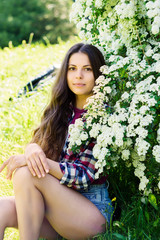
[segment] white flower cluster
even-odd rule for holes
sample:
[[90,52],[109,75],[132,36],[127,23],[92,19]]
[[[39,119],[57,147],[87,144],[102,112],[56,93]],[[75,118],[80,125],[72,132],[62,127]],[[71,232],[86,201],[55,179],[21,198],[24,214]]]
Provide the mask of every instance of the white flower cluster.
[[146,6],[148,10],[147,12],[147,16],[151,19],[152,19],[152,26],[151,30],[154,35],[159,33],[160,29],[160,0],[155,0],[157,1],[150,1],[146,3]]
[[153,150],[153,154],[157,162],[160,163],[160,145],[155,145],[157,146],[154,146]]
[[103,2],[105,1],[101,0],[95,0],[95,7],[98,8],[102,8],[103,6]]
[[127,4],[126,5],[125,0],[124,0],[119,3],[121,4],[117,4],[115,8],[116,12],[119,16],[121,19],[128,18],[133,18],[135,14],[136,10],[136,5],[134,5],[138,2],[137,1],[132,0]]
[[85,140],[88,138],[88,134],[87,133],[83,131],[83,121],[82,123],[81,119],[77,119],[75,123],[75,125],[71,124],[70,124],[69,128],[69,132],[70,132],[72,137],[70,139],[70,143],[71,145],[75,144],[79,146],[83,143],[81,142]]
[[[123,0],[104,1],[98,0],[77,0],[73,5],[72,15],[71,18],[77,25],[80,31],[80,36],[83,41],[93,44],[100,48],[106,57],[107,61],[107,65],[101,67],[102,74],[96,81],[96,85],[93,90],[94,95],[89,98],[86,106],[87,112],[84,116],[85,121],[79,120],[70,130],[70,148],[76,145],[80,146],[82,142],[92,138],[97,139],[93,152],[95,158],[97,158],[96,168],[98,169],[96,176],[97,178],[102,172],[104,167],[107,169],[118,166],[122,160],[128,168],[134,167],[134,175],[140,179],[139,189],[147,196],[153,191],[147,187],[151,184],[149,172],[153,171],[152,160],[160,170],[160,120],[159,116],[160,96],[160,42],[156,36],[159,32],[160,28],[160,0],[151,1],[147,0],[133,0],[129,1]],[[153,172],[151,173],[156,181],[157,189],[160,189],[160,176]],[[106,106],[108,102],[110,107]]]

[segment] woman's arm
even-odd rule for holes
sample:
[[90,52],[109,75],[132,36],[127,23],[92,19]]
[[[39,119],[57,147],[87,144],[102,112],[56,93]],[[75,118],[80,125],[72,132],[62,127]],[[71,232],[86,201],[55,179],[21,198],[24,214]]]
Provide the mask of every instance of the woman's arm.
[[66,153],[63,157],[63,158],[59,164],[63,175],[60,181],[61,184],[64,184],[75,189],[85,189],[94,181],[95,177],[96,170],[95,168],[95,164],[97,160],[93,157],[93,148],[95,144],[95,143],[91,141],[92,142],[88,142],[85,146],[81,147],[80,152],[79,154],[74,154],[71,152],[66,152]]
[[14,172],[16,169],[27,165],[25,157],[25,155],[23,154],[19,155],[16,155],[12,156],[7,160],[4,162],[3,163],[1,167],[0,166],[0,171],[1,173],[6,166],[7,169],[6,178],[11,180],[12,178],[12,176]]
[[60,180],[63,176],[63,174],[60,168],[59,162],[56,162],[52,160],[47,158],[48,163],[49,167],[50,171],[49,169],[49,174],[53,175],[55,177]]
[[65,151],[65,155],[63,152],[61,162],[57,162],[46,157],[43,151],[40,146],[34,143],[30,144],[29,145],[26,150],[26,158],[27,164],[33,176],[42,177],[43,177],[48,173],[60,180],[60,183],[66,185],[75,189],[84,189],[88,187],[94,180],[96,171],[95,168],[96,159],[93,156],[92,151],[95,144],[95,143],[91,142],[82,147],[80,153],[75,155],[71,152],[69,152]]
[[[27,161],[26,158],[24,154],[11,156],[11,157],[4,162],[3,163],[0,168],[0,172],[2,172],[5,167],[7,168],[6,178],[11,180],[13,174],[16,169],[28,165],[28,168],[30,165],[30,170],[33,175],[38,177],[42,177],[42,173],[40,176],[40,170],[43,169],[43,175],[45,176],[46,173],[48,173],[54,176],[58,179],[61,179],[63,175],[62,171],[60,169],[59,163],[45,157],[45,155],[43,151],[38,145],[36,147],[36,144],[31,144],[33,145],[27,146],[27,152],[26,154],[28,157]],[[47,170],[44,172],[44,165]]]
[[36,176],[40,178],[40,177],[44,177],[49,171],[49,165],[45,154],[41,147],[37,144],[35,143],[31,143],[29,144],[28,144],[25,150],[25,155],[27,164],[29,169],[33,176]]

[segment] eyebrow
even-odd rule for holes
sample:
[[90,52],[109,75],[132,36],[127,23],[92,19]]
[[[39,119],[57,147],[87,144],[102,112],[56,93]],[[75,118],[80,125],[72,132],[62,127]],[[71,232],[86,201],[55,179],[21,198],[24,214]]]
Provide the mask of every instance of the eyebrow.
[[[85,67],[89,67],[87,66],[93,67],[89,64],[82,66]],[[75,66],[77,65],[70,63],[72,64],[68,64],[70,67],[70,65]]]

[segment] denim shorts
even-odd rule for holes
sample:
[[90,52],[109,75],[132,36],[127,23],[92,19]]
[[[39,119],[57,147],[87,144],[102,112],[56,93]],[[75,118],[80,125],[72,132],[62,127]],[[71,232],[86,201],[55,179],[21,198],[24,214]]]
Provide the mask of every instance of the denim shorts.
[[108,190],[108,188],[106,184],[97,184],[93,185],[90,185],[88,189],[84,190],[79,190],[80,193],[88,199],[98,208],[101,213],[105,218],[109,224],[110,224],[112,213],[113,215],[113,208],[112,203],[109,197]]

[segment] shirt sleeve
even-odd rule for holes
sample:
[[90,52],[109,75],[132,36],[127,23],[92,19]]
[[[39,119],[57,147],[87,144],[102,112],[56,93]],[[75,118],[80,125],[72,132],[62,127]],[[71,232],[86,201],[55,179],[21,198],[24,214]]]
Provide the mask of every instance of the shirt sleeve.
[[[63,155],[62,161],[58,164],[60,164],[60,168],[63,174],[64,174],[60,181],[60,184],[64,184],[75,189],[85,189],[93,182],[95,178],[95,174],[96,170],[95,169],[95,165],[96,159],[93,157],[92,150],[95,144],[94,142],[88,144],[81,149],[80,153],[75,155],[71,152],[64,156]],[[73,160],[72,161],[72,162],[69,161]]]

